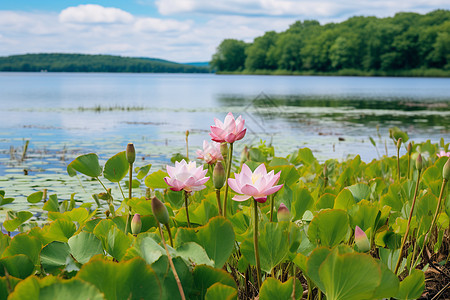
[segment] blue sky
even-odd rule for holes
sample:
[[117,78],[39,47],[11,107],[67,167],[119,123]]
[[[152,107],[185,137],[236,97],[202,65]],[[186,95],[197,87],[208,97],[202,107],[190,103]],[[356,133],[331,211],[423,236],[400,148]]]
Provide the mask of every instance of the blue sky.
[[57,0],[0,0],[0,56],[16,54],[50,52],[101,54],[153,57],[180,62],[209,61],[216,48],[224,38],[240,39],[249,42],[269,30],[284,31],[297,20],[317,20],[322,23],[339,22],[356,15],[386,17],[401,11],[424,13],[437,9],[450,9],[450,0],[275,0],[107,0],[97,1]]

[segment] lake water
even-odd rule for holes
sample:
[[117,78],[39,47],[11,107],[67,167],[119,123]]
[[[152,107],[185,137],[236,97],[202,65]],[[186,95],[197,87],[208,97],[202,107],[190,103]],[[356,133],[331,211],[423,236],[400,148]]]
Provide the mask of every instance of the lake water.
[[[301,147],[311,147],[315,156],[322,161],[329,158],[344,159],[349,156],[360,155],[366,162],[386,153],[384,143],[387,139],[388,155],[394,155],[394,148],[388,138],[388,127],[396,126],[408,132],[411,139],[418,142],[430,139],[437,143],[442,136],[448,141],[450,137],[450,78],[399,78],[280,76],[231,76],[207,74],[132,74],[32,73],[0,73],[0,189],[6,189],[7,195],[22,199],[34,191],[46,188],[61,195],[70,194],[68,188],[73,182],[71,178],[61,179],[69,162],[82,153],[97,152],[103,162],[112,155],[125,149],[127,142],[134,142],[138,155],[138,166],[153,162],[155,171],[169,161],[170,156],[176,152],[185,153],[185,130],[189,130],[190,157],[195,156],[195,150],[200,148],[204,139],[209,140],[208,132],[215,116],[222,120],[229,111],[246,118],[247,136],[236,144],[238,152],[245,144],[257,144],[261,140],[274,143],[277,155],[283,156]],[[21,161],[22,149],[26,140],[30,141],[26,159]],[[378,150],[368,141],[370,135],[378,144]],[[92,194],[87,183],[86,194]],[[30,175],[24,176],[24,168]]]

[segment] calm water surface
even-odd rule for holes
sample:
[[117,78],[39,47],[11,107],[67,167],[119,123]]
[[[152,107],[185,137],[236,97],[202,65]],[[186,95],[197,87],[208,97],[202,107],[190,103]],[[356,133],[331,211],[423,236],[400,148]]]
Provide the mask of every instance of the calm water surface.
[[[123,150],[129,141],[135,144],[141,164],[153,163],[156,169],[168,162],[168,156],[176,152],[184,153],[184,131],[190,130],[190,154],[192,158],[204,139],[209,140],[208,132],[215,116],[221,120],[230,111],[245,118],[249,134],[236,145],[239,151],[246,144],[255,144],[262,140],[274,143],[277,155],[283,156],[300,147],[309,147],[320,161],[330,158],[344,159],[350,155],[359,155],[367,162],[379,155],[367,138],[371,135],[377,142],[380,156],[386,154],[384,143],[388,136],[388,127],[397,126],[408,132],[411,139],[418,142],[430,139],[435,143],[443,136],[447,142],[450,137],[450,79],[428,78],[307,77],[271,76],[223,76],[208,74],[92,74],[70,73],[0,73],[0,189],[6,189],[8,195],[19,198],[46,187],[59,194],[68,194],[69,179],[60,180],[68,163],[82,153],[97,152],[103,162],[112,155]],[[20,161],[25,139],[30,141],[26,160]],[[388,139],[388,155],[394,155],[394,149]],[[29,176],[23,175],[23,169],[28,169]]]

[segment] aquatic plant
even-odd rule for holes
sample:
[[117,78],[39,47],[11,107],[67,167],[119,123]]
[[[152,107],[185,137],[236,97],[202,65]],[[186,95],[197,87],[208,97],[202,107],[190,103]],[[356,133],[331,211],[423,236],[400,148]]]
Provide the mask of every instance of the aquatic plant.
[[[44,189],[30,193],[27,199],[30,209],[21,209],[5,191],[0,191],[0,206],[5,216],[2,224],[5,234],[0,235],[0,299],[21,299],[25,297],[63,299],[234,299],[251,299],[257,296],[261,299],[320,299],[324,295],[329,299],[416,299],[422,297],[449,297],[445,287],[435,289],[430,283],[439,279],[435,275],[448,270],[449,243],[448,234],[450,209],[447,183],[450,178],[450,159],[438,151],[447,153],[450,145],[442,141],[438,145],[430,142],[410,143],[405,155],[385,156],[367,163],[356,156],[343,161],[331,160],[319,162],[309,148],[302,148],[284,157],[277,156],[270,144],[249,145],[241,159],[241,164],[234,164],[230,147],[221,146],[228,166],[226,173],[221,162],[205,168],[194,161],[176,160],[173,166],[151,171],[151,165],[140,165],[130,146],[109,158],[102,166],[96,153],[80,155],[68,165],[67,172],[93,184],[85,186],[93,195],[91,199],[76,199],[76,189],[70,198],[62,199]],[[220,193],[225,181],[230,185],[231,199],[227,219],[221,215]],[[409,140],[405,133],[395,128],[396,142]],[[237,170],[230,179],[226,174],[231,168]],[[410,158],[416,165],[408,168]],[[121,189],[128,188],[128,197]]]

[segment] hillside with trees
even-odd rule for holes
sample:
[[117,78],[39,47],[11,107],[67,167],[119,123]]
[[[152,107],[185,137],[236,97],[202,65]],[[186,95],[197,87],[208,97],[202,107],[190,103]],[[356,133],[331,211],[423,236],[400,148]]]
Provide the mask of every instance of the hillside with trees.
[[48,53],[44,54],[31,54],[0,57],[0,71],[35,72],[43,71],[54,72],[122,72],[145,73],[208,73],[210,68],[181,64],[158,59],[146,58],[138,58],[104,55],[65,54],[59,53]]
[[251,43],[233,39],[226,39],[218,47],[212,58],[211,67],[218,72],[258,74],[320,74],[365,75],[434,76],[450,76],[450,10],[436,10],[424,15],[406,12],[397,14],[393,17],[384,18],[356,16],[340,23],[331,23],[323,25],[314,20],[298,21],[291,25],[286,31],[278,33],[273,31],[266,32],[263,36],[258,37]]

